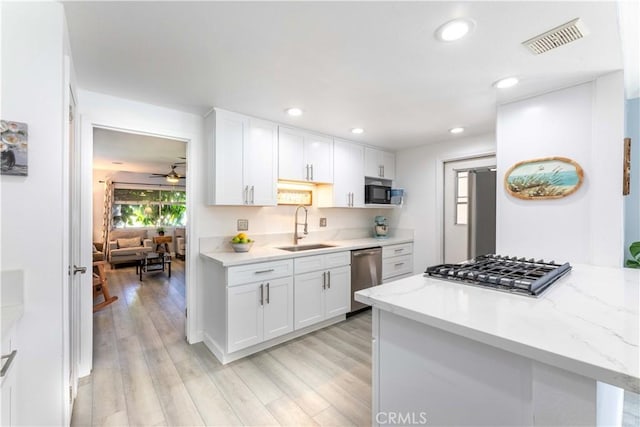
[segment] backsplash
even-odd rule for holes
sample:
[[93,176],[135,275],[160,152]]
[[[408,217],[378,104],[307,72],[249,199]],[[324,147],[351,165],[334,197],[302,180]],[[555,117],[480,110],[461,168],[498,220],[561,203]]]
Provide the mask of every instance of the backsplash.
[[[311,231],[298,243],[301,245],[313,243],[342,240],[349,240],[373,237],[373,227],[367,227],[365,228],[351,228]],[[287,233],[259,234],[248,233],[249,237],[255,241],[254,246],[284,246],[293,244],[293,232]],[[231,249],[229,242],[231,235],[221,236],[205,237],[200,239],[199,245],[200,252],[209,252],[230,251]],[[389,237],[413,237],[413,230],[403,229],[392,230]]]

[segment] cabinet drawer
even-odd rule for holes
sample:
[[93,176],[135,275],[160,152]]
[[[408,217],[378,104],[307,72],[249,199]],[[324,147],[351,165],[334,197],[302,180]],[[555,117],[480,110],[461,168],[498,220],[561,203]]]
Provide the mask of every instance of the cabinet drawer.
[[405,243],[403,244],[391,245],[383,247],[382,254],[383,259],[387,258],[392,257],[410,254],[412,253],[412,249],[413,243]]
[[228,286],[232,286],[259,281],[270,280],[276,278],[289,276],[293,274],[293,259],[265,262],[232,267],[228,267],[227,278]]
[[299,274],[307,272],[322,270],[340,266],[349,265],[350,263],[350,251],[342,251],[333,253],[296,258],[294,260],[294,266],[295,274]]
[[413,269],[412,264],[412,254],[383,259],[382,268],[382,274],[383,280],[391,277],[412,272]]

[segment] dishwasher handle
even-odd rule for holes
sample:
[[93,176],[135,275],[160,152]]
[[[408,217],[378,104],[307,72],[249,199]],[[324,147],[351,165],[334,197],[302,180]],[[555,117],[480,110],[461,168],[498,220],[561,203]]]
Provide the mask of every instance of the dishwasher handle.
[[356,257],[376,255],[381,252],[381,248],[373,248],[375,249],[365,250],[352,251],[352,256]]

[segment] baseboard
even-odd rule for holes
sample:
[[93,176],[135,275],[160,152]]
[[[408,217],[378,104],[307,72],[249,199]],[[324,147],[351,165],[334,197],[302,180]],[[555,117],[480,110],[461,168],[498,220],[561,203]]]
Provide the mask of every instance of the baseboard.
[[282,343],[343,321],[346,319],[345,314],[340,315],[292,332],[288,334],[255,345],[229,354],[225,353],[209,335],[205,331],[203,342],[220,362],[224,365],[234,361]]

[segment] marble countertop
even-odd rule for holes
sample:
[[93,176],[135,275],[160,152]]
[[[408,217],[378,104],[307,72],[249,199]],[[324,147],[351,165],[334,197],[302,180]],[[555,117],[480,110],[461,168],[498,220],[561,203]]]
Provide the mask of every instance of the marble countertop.
[[639,340],[640,270],[574,265],[570,273],[556,282],[538,299],[417,275],[397,281],[357,292],[356,300],[439,329],[480,342],[634,392],[640,393],[639,354],[638,348]]
[[[254,246],[249,252],[243,253],[236,253],[231,250],[219,251],[204,251],[200,253],[201,256],[219,263],[225,267],[260,262],[294,258],[342,251],[397,244],[414,242],[412,237],[390,237],[386,239],[366,238],[343,240],[336,240],[317,242],[301,242],[300,247],[308,244],[321,243],[334,246],[333,247],[295,252],[290,252],[285,250],[279,249],[275,246]],[[292,246],[290,245],[277,245],[280,246]]]

